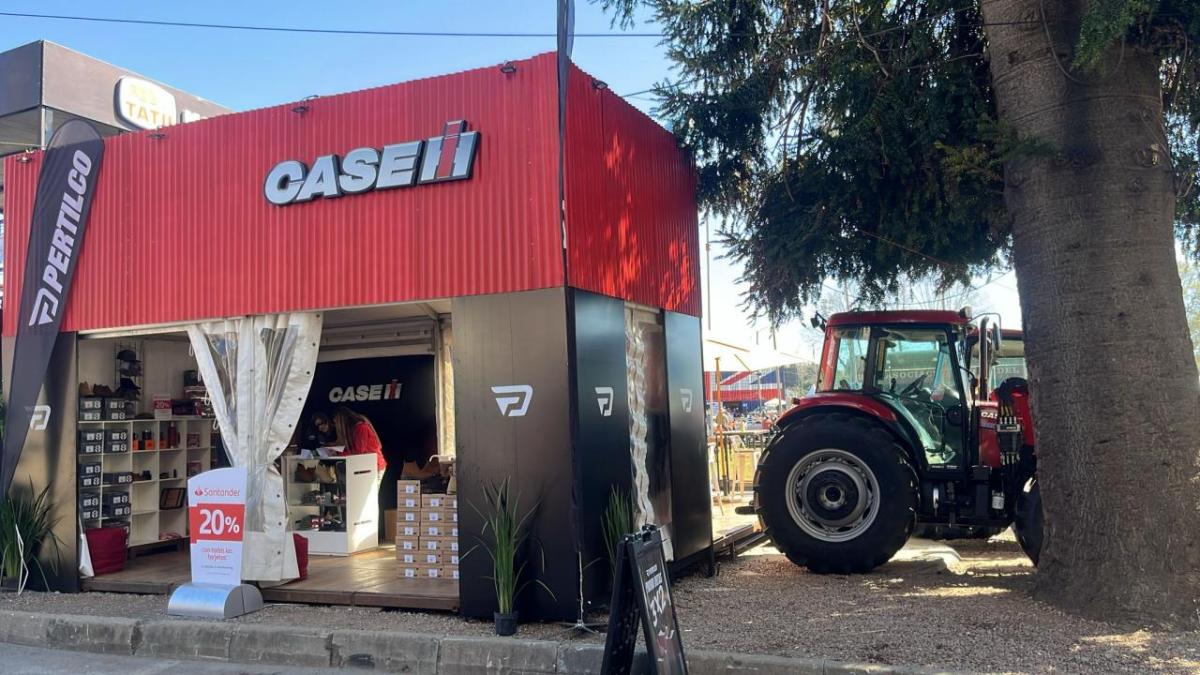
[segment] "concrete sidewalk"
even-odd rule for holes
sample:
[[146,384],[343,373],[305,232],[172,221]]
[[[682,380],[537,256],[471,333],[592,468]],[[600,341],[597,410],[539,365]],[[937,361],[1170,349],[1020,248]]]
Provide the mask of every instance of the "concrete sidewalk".
[[[0,643],[144,657],[299,667],[346,667],[397,673],[471,675],[488,673],[585,674],[600,673],[604,646],[593,643],[558,642],[509,638],[446,637],[410,633],[311,629],[277,625],[259,625],[171,619],[142,619],[0,611]],[[692,675],[756,675],[895,674],[938,673],[943,671],[692,650],[687,655]],[[644,653],[640,653],[634,672],[648,672]]]

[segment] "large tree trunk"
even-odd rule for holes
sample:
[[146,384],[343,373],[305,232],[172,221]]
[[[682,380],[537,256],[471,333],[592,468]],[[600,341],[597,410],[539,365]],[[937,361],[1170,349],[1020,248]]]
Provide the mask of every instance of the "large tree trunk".
[[1041,138],[1056,149],[1055,157],[1018,159],[1006,166],[1006,202],[1014,237],[1014,264],[1019,284],[1035,420],[1040,482],[1045,506],[1046,537],[1035,587],[1037,595],[1073,612],[1117,621],[1197,625],[1200,614],[1200,392],[1174,255],[1173,227],[1175,199],[1172,164],[1162,126],[1162,107],[1157,58],[1140,50],[1115,44],[1095,70],[1082,73],[1070,69],[1084,0],[984,0],[991,71],[1001,122],[1025,138]]

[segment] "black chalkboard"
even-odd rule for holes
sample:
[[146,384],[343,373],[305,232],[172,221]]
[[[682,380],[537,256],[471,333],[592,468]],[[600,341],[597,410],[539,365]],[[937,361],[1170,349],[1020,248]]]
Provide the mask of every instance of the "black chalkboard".
[[688,671],[670,589],[669,576],[663,553],[661,535],[656,527],[646,525],[641,532],[626,536],[619,548],[603,665],[601,675],[626,675],[632,671],[637,629],[641,623],[650,661],[650,672],[660,675],[686,675]]

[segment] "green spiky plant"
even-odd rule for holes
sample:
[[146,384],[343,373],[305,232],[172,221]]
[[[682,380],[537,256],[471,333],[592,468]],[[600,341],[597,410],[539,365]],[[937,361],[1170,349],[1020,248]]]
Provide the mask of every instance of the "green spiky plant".
[[[484,511],[471,505],[484,521],[481,544],[491,557],[493,565],[493,573],[489,578],[494,582],[499,614],[513,614],[516,597],[531,584],[539,585],[554,599],[554,594],[548,586],[538,579],[522,580],[529,561],[517,561],[529,539],[528,524],[536,509],[536,505],[523,514],[519,510],[519,496],[511,493],[509,478],[504,481],[485,485],[484,490],[487,507]],[[539,545],[542,569],[545,567],[544,554]]]
[[[58,520],[52,514],[52,503],[49,496],[49,485],[35,496],[31,480],[27,495],[10,495],[0,502],[0,579],[18,578],[18,591],[23,590],[21,580],[23,568],[36,572],[41,578],[44,585],[48,587],[47,573],[56,574],[61,542],[53,530]],[[49,548],[48,562],[45,568],[39,556],[45,547]]]
[[619,490],[614,486],[610,491],[609,500],[602,517],[602,526],[611,575],[616,575],[617,557],[617,551],[622,538],[636,530],[635,518],[632,499],[627,491]]

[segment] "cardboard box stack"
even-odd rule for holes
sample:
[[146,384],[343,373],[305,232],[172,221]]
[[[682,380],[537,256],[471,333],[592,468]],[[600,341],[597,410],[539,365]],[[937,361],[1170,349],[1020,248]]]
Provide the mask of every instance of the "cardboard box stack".
[[401,576],[412,578],[436,578],[459,579],[458,511],[457,496],[442,494],[420,494],[420,481],[400,480],[398,484],[398,496],[396,522],[396,553],[400,568]]

